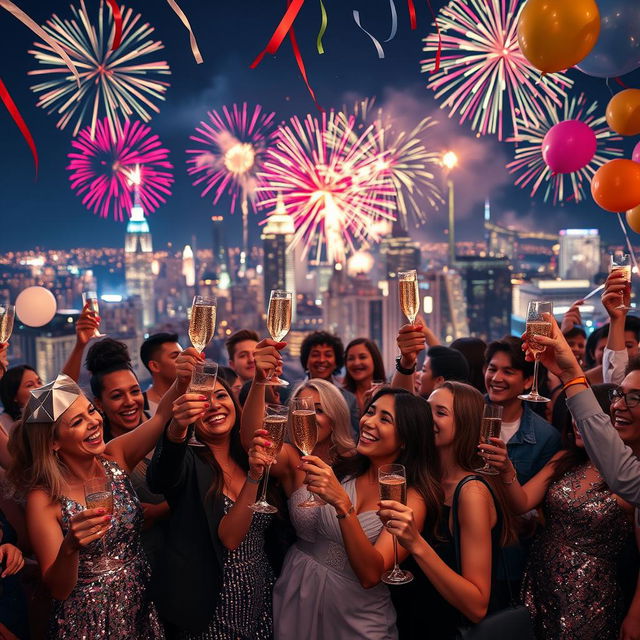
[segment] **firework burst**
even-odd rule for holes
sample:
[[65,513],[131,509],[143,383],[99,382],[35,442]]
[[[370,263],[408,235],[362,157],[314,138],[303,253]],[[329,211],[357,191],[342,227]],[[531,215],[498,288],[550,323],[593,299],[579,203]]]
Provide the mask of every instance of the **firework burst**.
[[[518,18],[525,0],[455,0],[443,8],[438,17],[442,38],[441,71],[430,74],[427,88],[434,90],[436,99],[442,99],[441,108],[449,110],[449,118],[459,114],[461,124],[468,120],[472,129],[481,135],[496,134],[501,140],[512,132],[517,135],[518,121],[529,125],[545,117],[543,98],[560,105],[573,81],[561,74],[542,75],[528,62],[519,49],[517,37]],[[426,36],[423,51],[431,56],[422,61],[422,72],[432,72],[439,39],[436,33]]]
[[295,117],[279,128],[276,144],[268,152],[264,171],[260,174],[263,184],[259,189],[261,196],[259,208],[273,208],[280,192],[285,211],[294,217],[295,232],[291,248],[301,244],[306,254],[315,245],[315,259],[319,261],[324,254],[329,261],[343,263],[348,252],[354,252],[359,241],[379,241],[375,223],[383,219],[394,220],[395,191],[389,172],[383,165],[387,157],[378,153],[370,138],[371,127],[356,135],[355,117],[339,118],[332,112],[316,118],[309,115],[303,121]]
[[[588,103],[584,93],[576,97],[567,98],[561,109],[549,101],[545,101],[546,115],[545,120],[535,124],[528,124],[523,121],[518,122],[518,136],[507,140],[516,143],[515,160],[506,165],[511,174],[519,174],[514,184],[524,189],[531,186],[531,197],[543,186],[544,201],[552,200],[554,204],[569,200],[579,202],[584,199],[586,186],[588,190],[591,179],[598,168],[613,158],[623,156],[623,150],[618,144],[622,141],[622,137],[615,134],[609,129],[604,116],[597,117],[598,102]],[[554,125],[563,120],[579,120],[590,126],[594,132],[597,140],[597,151],[590,163],[575,173],[553,175],[542,156],[542,146],[545,135]]]
[[[392,118],[386,115],[382,108],[373,109],[374,99],[363,99],[355,105],[354,114],[356,118],[370,127],[369,139],[375,152],[383,159],[379,164],[384,170],[388,171],[396,193],[397,214],[407,229],[411,220],[416,228],[427,220],[426,204],[435,209],[444,201],[436,184],[435,174],[441,165],[441,153],[429,151],[423,140],[429,136],[429,130],[438,123],[430,117],[424,117],[410,132],[402,131],[398,132],[394,129]],[[348,122],[346,106],[338,116],[343,124]]]
[[30,71],[29,75],[47,78],[30,88],[40,96],[37,104],[49,113],[60,114],[56,127],[63,129],[72,122],[74,136],[87,123],[93,136],[99,119],[105,116],[113,135],[122,134],[123,122],[131,116],[148,122],[152,112],[159,112],[155,102],[163,99],[169,84],[159,78],[170,73],[168,64],[163,61],[147,61],[147,57],[163,49],[163,44],[150,38],[154,28],[141,22],[141,16],[121,5],[123,28],[121,45],[115,50],[110,49],[114,25],[112,13],[101,0],[97,17],[97,27],[92,23],[83,0],[78,8],[71,5],[72,19],[63,19],[55,15],[42,27],[69,55],[80,73],[80,88],[57,53],[45,43],[34,42],[36,49],[29,51],[40,64],[40,68]]
[[124,121],[121,134],[113,136],[106,118],[97,122],[94,136],[88,126],[72,142],[73,151],[68,154],[71,187],[80,196],[85,207],[104,218],[108,217],[111,211],[115,220],[122,221],[129,213],[134,202],[133,193],[147,213],[152,212],[162,204],[171,193],[170,188],[174,180],[172,172],[173,166],[168,160],[168,150],[163,147],[157,135],[152,135],[150,127],[138,121]]
[[255,211],[255,191],[257,184],[257,175],[266,156],[266,152],[274,137],[275,132],[274,123],[275,113],[266,113],[260,105],[255,106],[252,112],[244,102],[242,105],[233,104],[231,108],[224,106],[221,113],[215,110],[208,112],[208,120],[201,122],[190,139],[201,146],[186,151],[189,157],[187,161],[189,175],[196,176],[193,186],[202,186],[202,198],[213,192],[213,204],[217,204],[222,195],[226,193],[231,197],[230,212],[234,212],[236,204],[239,198],[244,209],[249,203]]

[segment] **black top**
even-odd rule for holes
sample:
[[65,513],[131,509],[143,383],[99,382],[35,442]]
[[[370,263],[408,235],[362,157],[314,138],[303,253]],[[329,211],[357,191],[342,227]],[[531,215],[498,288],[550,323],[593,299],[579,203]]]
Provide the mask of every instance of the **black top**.
[[[412,555],[401,565],[415,576],[411,583],[390,587],[393,602],[397,612],[397,626],[401,640],[448,640],[456,637],[458,628],[469,624],[462,614],[441,596],[422,571]],[[451,507],[447,505],[443,506],[436,536],[424,529],[422,535],[438,555],[450,568],[460,573],[457,562],[453,535],[449,528]],[[498,516],[498,520],[492,531],[492,590],[488,614],[506,606],[508,600],[498,587],[497,572],[500,559],[501,514],[498,504],[494,501]],[[466,479],[458,484],[456,491]]]

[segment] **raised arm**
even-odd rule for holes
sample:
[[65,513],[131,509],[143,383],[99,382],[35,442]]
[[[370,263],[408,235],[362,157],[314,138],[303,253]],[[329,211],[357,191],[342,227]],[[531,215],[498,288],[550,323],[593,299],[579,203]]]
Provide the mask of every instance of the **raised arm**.
[[625,345],[625,325],[627,310],[619,309],[623,294],[626,306],[629,302],[629,297],[627,284],[625,278],[620,276],[620,271],[613,271],[607,279],[605,288],[602,295],[602,302],[610,318],[610,325],[607,343],[603,356],[603,379],[605,383],[621,384],[625,374],[625,370],[628,363],[628,355]]
[[[397,338],[397,343],[400,353],[400,359],[391,383],[393,387],[403,388],[414,394],[414,375],[419,353],[425,349],[427,327],[418,320],[415,324],[411,325],[410,324],[404,325],[400,328]],[[412,373],[404,373],[399,370],[404,369]]]
[[94,337],[96,331],[99,327],[100,318],[94,313],[90,306],[90,303],[86,303],[76,323],[76,342],[61,372],[71,377],[76,382],[79,380],[81,369],[84,350],[89,341]]
[[265,408],[265,388],[263,384],[269,373],[275,370],[276,375],[281,371],[282,359],[280,352],[287,344],[283,342],[279,343],[269,339],[265,339],[258,343],[254,354],[255,366],[255,372],[251,387],[243,408],[241,423],[241,439],[244,449],[248,450],[257,428],[262,425]]
[[163,397],[154,416],[136,428],[112,440],[107,444],[105,452],[116,459],[126,470],[130,471],[153,449],[161,435],[165,426],[173,416],[173,402],[187,390],[195,364],[202,360],[202,356],[194,348],[188,348],[181,353],[176,360],[177,379]]
[[[583,372],[551,314],[549,318],[552,324],[552,337],[536,336],[536,340],[547,347],[540,356],[541,363],[558,376],[566,386],[567,404],[583,440],[590,459],[597,467],[611,491],[634,505],[640,505],[640,461],[629,447],[624,444],[612,424],[610,417],[603,412],[592,391],[583,381]],[[523,344],[523,349],[527,348],[526,340]]]

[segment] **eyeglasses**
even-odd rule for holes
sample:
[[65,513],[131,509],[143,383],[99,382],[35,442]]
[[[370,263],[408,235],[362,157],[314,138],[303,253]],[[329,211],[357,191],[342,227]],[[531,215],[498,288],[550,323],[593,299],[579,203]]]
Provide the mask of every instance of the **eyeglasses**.
[[629,409],[634,408],[640,404],[640,391],[634,390],[624,393],[622,389],[619,387],[609,391],[608,395],[609,399],[612,403],[619,399],[623,398],[626,405]]

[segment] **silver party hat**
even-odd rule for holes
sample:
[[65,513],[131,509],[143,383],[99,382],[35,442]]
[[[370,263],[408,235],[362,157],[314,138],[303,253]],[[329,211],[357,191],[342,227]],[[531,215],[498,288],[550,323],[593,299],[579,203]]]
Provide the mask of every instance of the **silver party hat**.
[[73,403],[83,393],[78,385],[68,376],[60,373],[54,381],[31,391],[31,396],[26,408],[27,418],[26,423],[41,422],[55,422]]

